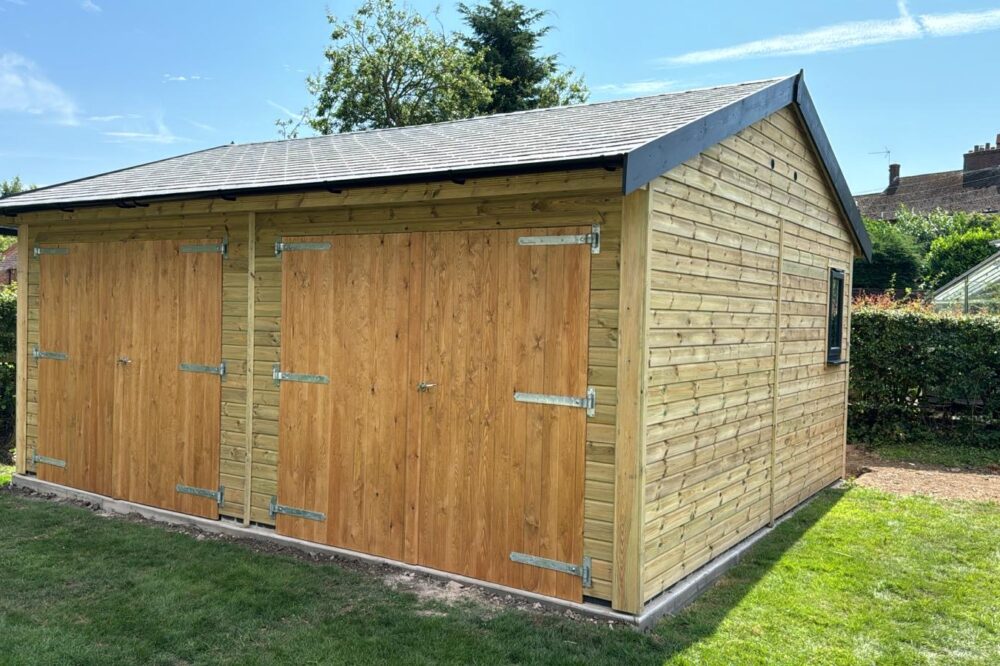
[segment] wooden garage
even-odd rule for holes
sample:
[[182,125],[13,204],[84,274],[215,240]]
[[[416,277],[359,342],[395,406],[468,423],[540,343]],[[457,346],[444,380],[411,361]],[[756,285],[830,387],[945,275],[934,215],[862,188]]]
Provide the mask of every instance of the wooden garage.
[[246,145],[228,145],[4,198],[0,210],[19,235],[19,291],[17,475],[184,514],[272,528],[279,534],[575,602],[603,603],[633,615],[701,567],[747,539],[843,474],[851,269],[854,256],[871,253],[869,242],[801,76],[642,98],[494,116],[432,125]]

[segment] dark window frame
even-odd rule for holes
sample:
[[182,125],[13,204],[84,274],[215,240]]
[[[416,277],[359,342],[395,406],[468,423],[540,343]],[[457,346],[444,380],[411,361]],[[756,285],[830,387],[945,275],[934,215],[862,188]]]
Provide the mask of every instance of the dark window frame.
[[845,316],[844,307],[845,295],[846,273],[843,269],[831,268],[829,276],[827,323],[827,363],[833,365],[842,364],[846,362],[843,357],[843,347]]

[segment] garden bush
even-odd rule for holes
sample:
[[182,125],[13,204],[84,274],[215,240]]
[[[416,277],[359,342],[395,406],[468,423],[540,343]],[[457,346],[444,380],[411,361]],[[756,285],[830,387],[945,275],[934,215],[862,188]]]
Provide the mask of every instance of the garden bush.
[[888,307],[863,301],[855,304],[852,321],[849,421],[852,437],[863,440],[908,428],[936,428],[963,429],[968,433],[976,432],[975,441],[997,443],[1000,438],[982,439],[983,430],[1000,427],[1000,317],[951,315],[931,312],[918,305],[899,305]]
[[0,464],[9,463],[10,453],[13,446],[15,407],[15,373],[16,335],[16,289],[11,286],[0,289]]
[[944,285],[980,263],[997,252],[997,248],[992,245],[992,241],[1000,237],[1000,232],[982,229],[975,229],[966,232],[939,237],[932,242],[925,260],[925,274],[924,283],[927,288],[935,289]]
[[913,240],[890,222],[879,220],[865,220],[865,225],[872,242],[872,257],[870,261],[863,258],[857,259],[854,264],[853,283],[854,288],[872,290],[896,289],[903,291],[916,287],[921,272],[921,257]]

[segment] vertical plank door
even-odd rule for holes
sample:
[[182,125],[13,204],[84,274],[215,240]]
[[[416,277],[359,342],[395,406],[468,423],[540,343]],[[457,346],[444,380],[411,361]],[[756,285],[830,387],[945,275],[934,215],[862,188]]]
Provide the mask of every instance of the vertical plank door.
[[587,234],[589,226],[554,229],[426,233],[423,240],[420,381],[433,385],[420,398],[418,562],[430,567],[576,601],[582,600],[583,591],[580,577],[510,561],[512,551],[577,565],[583,559],[583,491],[586,412],[580,408],[514,402],[514,391],[576,397],[586,395],[590,264],[590,248],[586,245],[519,245],[519,236]]
[[127,241],[116,246],[118,272],[113,299],[116,316],[115,352],[114,493],[116,497],[198,516],[218,518],[218,505],[216,499],[178,492],[178,485],[210,491],[218,491],[219,471],[221,377],[215,375],[181,371],[181,363],[217,366],[221,363],[221,302],[222,258],[218,252],[183,252],[183,246],[218,244],[219,239],[183,241]]
[[113,382],[113,329],[111,291],[114,275],[107,265],[113,260],[106,245],[97,243],[70,243],[57,246],[44,245],[40,256],[39,313],[39,350],[50,354],[65,355],[65,359],[48,357],[30,360],[38,366],[38,442],[36,454],[42,458],[35,465],[38,477],[44,480],[104,495],[111,495]]
[[282,253],[282,306],[281,371],[295,375],[320,375],[329,383],[289,379],[280,382],[277,530],[282,534],[397,559],[403,558],[408,385],[410,256],[415,237],[406,233],[285,238],[294,245]]

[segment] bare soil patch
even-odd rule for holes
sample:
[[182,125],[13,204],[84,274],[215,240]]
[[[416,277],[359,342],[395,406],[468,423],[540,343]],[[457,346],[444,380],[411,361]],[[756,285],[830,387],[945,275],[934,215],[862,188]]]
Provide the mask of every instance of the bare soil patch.
[[854,477],[857,485],[905,495],[918,494],[937,498],[995,502],[1000,504],[1000,474],[989,471],[972,471],[964,469],[904,462],[883,460],[875,453],[853,445],[847,445],[847,474]]

